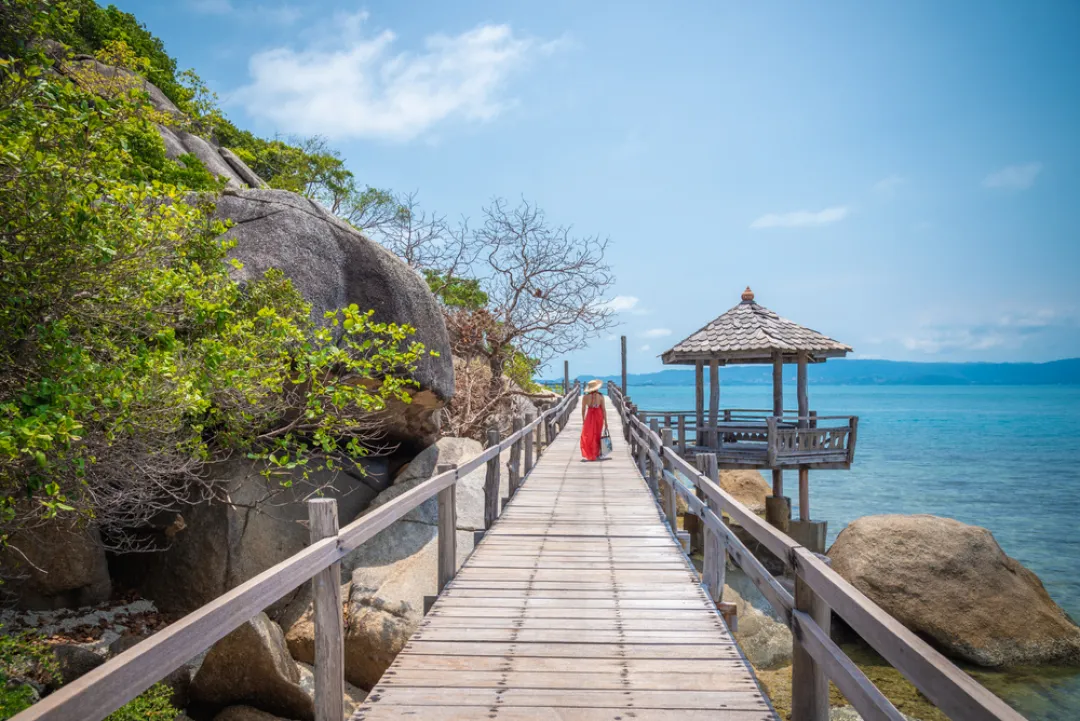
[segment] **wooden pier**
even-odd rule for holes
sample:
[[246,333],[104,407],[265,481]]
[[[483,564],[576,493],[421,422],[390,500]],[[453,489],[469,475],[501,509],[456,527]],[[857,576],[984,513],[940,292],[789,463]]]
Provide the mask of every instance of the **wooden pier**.
[[[619,442],[609,460],[582,464],[578,447],[581,417],[577,412],[438,600],[417,632],[355,715],[355,721],[413,718],[440,721],[475,719],[592,719],[771,721],[776,718],[727,628],[671,532],[625,444]],[[609,410],[612,436],[622,435],[617,412]]]
[[[497,720],[616,721],[667,720],[772,721],[777,718],[720,614],[727,564],[740,566],[793,634],[791,721],[828,721],[830,681],[866,721],[904,721],[904,717],[829,637],[830,617],[838,616],[950,718],[959,721],[1024,721],[1022,717],[840,577],[818,556],[757,516],[717,485],[717,456],[701,453],[692,466],[672,447],[672,431],[644,421],[615,384],[608,384],[609,420],[617,440],[611,460],[583,464],[578,454],[579,387],[575,384],[560,402],[537,418],[517,419],[507,439],[490,432],[487,449],[459,466],[440,466],[433,477],[338,530],[331,500],[310,502],[312,540],[309,547],[242,584],[19,713],[13,721],[100,721],[301,584],[311,580],[314,600],[315,664],[314,721],[343,721],[343,625],[338,563],[349,553],[429,499],[439,499],[438,596],[422,625],[351,719]],[[456,483],[486,465],[485,536],[459,569],[454,529]],[[706,534],[703,574],[700,580],[678,544],[680,522],[695,516]],[[785,564],[784,579],[773,576],[728,527],[733,522]],[[502,452],[509,451],[510,503],[498,503]],[[685,501],[687,517],[679,519],[677,495]]]

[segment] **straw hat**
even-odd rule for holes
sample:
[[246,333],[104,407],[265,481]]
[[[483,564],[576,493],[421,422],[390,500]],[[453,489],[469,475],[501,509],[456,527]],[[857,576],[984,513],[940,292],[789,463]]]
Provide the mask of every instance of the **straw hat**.
[[588,382],[585,389],[587,393],[597,392],[601,389],[602,385],[602,380],[595,379]]

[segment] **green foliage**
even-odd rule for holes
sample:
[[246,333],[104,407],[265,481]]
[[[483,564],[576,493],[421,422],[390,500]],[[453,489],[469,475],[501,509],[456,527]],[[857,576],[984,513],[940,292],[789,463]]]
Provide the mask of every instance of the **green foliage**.
[[105,721],[174,721],[181,711],[172,705],[172,689],[162,683],[158,683],[130,702],[107,717]]
[[529,393],[539,393],[543,388],[533,380],[536,372],[540,365],[539,361],[530,358],[518,350],[514,350],[510,353],[509,358],[504,367],[504,375],[513,381],[523,390]]
[[40,685],[55,684],[59,677],[56,661],[51,648],[37,637],[27,633],[12,635],[0,635],[0,719],[6,719],[32,705],[36,694],[27,681],[33,681]]
[[[309,308],[279,271],[241,287],[230,278],[226,227],[213,219],[211,194],[194,200],[188,190],[219,187],[197,160],[185,155],[182,166],[167,160],[152,125],[158,118],[141,90],[128,82],[76,75],[77,83],[50,72],[43,55],[30,52],[5,64],[0,80],[0,527],[1,541],[22,523],[73,511],[93,519],[107,531],[140,525],[161,508],[218,492],[199,471],[204,463],[239,451],[264,464],[267,477],[308,477],[315,471],[359,462],[371,431],[365,418],[394,398],[408,403],[411,373],[425,349],[409,340],[411,327],[373,323],[371,313],[352,307],[328,315],[326,328],[314,326]],[[144,71],[147,64],[122,43],[107,45],[101,58],[113,65]]]
[[469,310],[480,310],[488,304],[488,296],[482,289],[480,281],[476,279],[455,277],[449,278],[435,270],[425,269],[423,273],[429,287],[444,305],[450,308]]

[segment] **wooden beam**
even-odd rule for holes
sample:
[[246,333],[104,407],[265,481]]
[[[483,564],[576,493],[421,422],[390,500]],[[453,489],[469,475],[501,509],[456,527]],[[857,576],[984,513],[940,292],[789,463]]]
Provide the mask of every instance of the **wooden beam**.
[[[441,594],[445,587],[453,577],[456,571],[456,484],[443,489],[438,496],[438,556],[437,579],[437,592]],[[454,469],[456,464],[438,464],[436,468],[437,475]]]
[[810,521],[809,480],[809,466],[800,466],[798,470],[799,486],[799,515],[800,521]]
[[777,351],[773,355],[773,371],[772,375],[773,387],[773,414],[780,417],[783,413],[783,356],[781,352]]
[[[315,721],[339,721],[344,715],[344,627],[340,563],[333,563],[312,577],[314,629],[314,691]],[[333,498],[318,498],[307,502],[309,518],[310,541],[314,544],[326,538],[336,538],[339,530],[337,504]]]
[[[499,457],[497,453],[487,464],[485,483],[485,504],[484,525],[485,529],[490,529],[499,515],[499,494],[500,490]],[[498,429],[492,428],[487,431],[487,448],[498,447],[500,443],[500,435]],[[546,422],[541,422],[540,427],[546,427]]]
[[534,464],[534,451],[533,447],[534,435],[531,426],[535,419],[534,413],[527,413],[525,419],[525,426],[531,429],[525,433],[523,438],[524,444],[524,476],[528,476]]
[[[791,701],[791,721],[829,721],[829,680],[824,673],[824,669],[805,646],[800,635],[793,634],[792,696]],[[795,609],[809,615],[822,630],[826,638],[829,634],[830,612],[828,608],[801,576],[795,575]]]
[[804,351],[800,351],[797,358],[797,387],[798,413],[800,418],[798,424],[800,428],[806,428],[808,425],[809,408],[808,397],[808,374],[807,353]]
[[695,445],[700,446],[704,445],[703,439],[707,436],[701,431],[704,426],[704,361],[697,361],[695,364],[695,408],[696,414]]
[[624,334],[621,338],[621,391],[623,396],[625,396],[627,392],[627,338]]
[[521,456],[523,441],[521,431],[524,425],[521,417],[515,417],[512,421],[512,429],[515,439],[511,447],[510,452],[508,475],[508,488],[509,496],[513,497],[520,485],[521,479]]
[[710,372],[709,376],[710,386],[709,411],[709,422],[710,428],[709,441],[710,447],[714,448],[718,447],[718,437],[717,430],[719,407],[720,394],[719,365],[718,360],[712,359],[709,365]]
[[567,396],[570,392],[570,384],[569,361],[564,359],[564,373],[563,394]]

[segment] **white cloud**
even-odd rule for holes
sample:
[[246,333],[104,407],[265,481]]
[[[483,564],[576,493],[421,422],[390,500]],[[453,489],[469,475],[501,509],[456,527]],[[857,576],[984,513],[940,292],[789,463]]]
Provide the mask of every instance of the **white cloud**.
[[650,346],[649,344],[645,344],[640,347],[641,352],[642,351],[648,351],[650,350]]
[[1080,320],[1075,313],[1045,308],[1007,314],[993,320],[967,325],[929,325],[900,340],[906,349],[932,355],[955,352],[975,352],[1006,348],[1011,349],[1022,348],[1038,336],[1059,336],[1065,332],[1071,332],[1080,324]]
[[767,214],[758,218],[751,223],[750,228],[755,229],[782,227],[803,227],[824,225],[837,222],[847,217],[850,209],[846,206],[837,206],[817,211],[799,211],[777,214]]
[[642,336],[648,338],[657,338],[671,335],[672,331],[666,328],[655,328],[646,330],[642,334]]
[[904,177],[894,174],[892,174],[878,181],[873,187],[874,192],[880,195],[891,196],[902,186],[908,182]]
[[625,312],[635,309],[639,301],[638,297],[632,296],[626,296],[618,295],[603,304],[604,307],[615,312]]
[[270,122],[279,130],[292,133],[407,141],[422,135],[444,121],[486,122],[494,119],[513,103],[503,95],[508,78],[535,57],[553,52],[562,42],[542,42],[516,36],[509,25],[483,24],[458,35],[435,34],[426,38],[420,51],[413,52],[396,50],[397,37],[390,29],[374,34],[365,31],[367,13],[336,16],[333,29],[308,36],[306,48],[278,47],[255,54],[248,63],[251,82],[233,95],[251,116]]
[[1010,190],[1024,190],[1032,186],[1043,167],[1040,162],[1030,162],[1024,164],[1009,166],[996,171],[985,177],[982,182],[983,187]]

